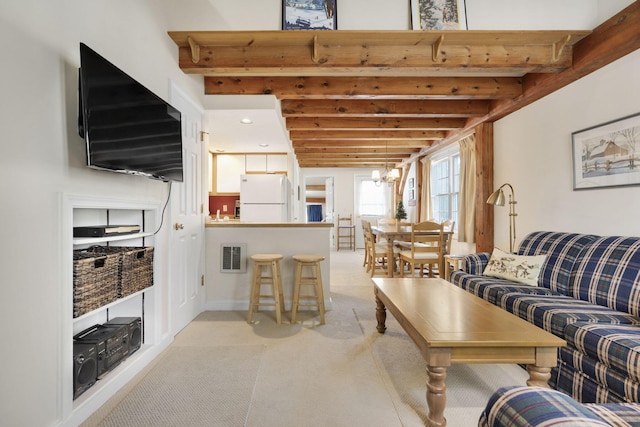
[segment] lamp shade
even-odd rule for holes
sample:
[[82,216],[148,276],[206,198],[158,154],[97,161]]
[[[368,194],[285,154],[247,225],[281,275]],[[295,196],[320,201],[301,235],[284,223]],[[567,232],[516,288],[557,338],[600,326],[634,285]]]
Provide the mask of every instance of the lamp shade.
[[504,193],[501,188],[491,194],[487,200],[486,203],[498,206],[504,206],[505,204],[505,200]]
[[372,180],[376,181],[380,181],[381,177],[380,172],[379,170],[373,170],[372,173]]

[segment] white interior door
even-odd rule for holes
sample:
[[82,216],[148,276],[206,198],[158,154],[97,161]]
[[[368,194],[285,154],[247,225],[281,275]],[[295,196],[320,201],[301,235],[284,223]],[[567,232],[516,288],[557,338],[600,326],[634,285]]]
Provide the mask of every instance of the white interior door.
[[182,183],[172,182],[171,195],[171,245],[169,273],[170,280],[169,289],[171,320],[171,329],[174,334],[182,329],[202,311],[204,290],[204,203],[203,181],[204,177],[205,143],[200,141],[200,133],[203,121],[203,111],[187,98],[185,94],[172,83],[170,97],[170,103],[181,112],[182,121],[184,178]]

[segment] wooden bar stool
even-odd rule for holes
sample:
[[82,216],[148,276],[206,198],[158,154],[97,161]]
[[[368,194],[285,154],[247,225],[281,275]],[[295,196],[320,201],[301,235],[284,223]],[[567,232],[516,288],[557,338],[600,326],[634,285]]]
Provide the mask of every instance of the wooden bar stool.
[[[281,276],[280,261],[284,256],[280,254],[255,254],[250,257],[254,263],[253,276],[253,280],[251,288],[250,303],[247,323],[252,323],[252,316],[254,312],[257,312],[260,306],[274,306],[276,313],[276,322],[281,325],[281,314],[284,309],[284,300]],[[271,294],[262,294],[262,285],[267,285],[271,286]],[[262,299],[268,299],[264,303]]]
[[[325,324],[325,313],[323,289],[320,262],[326,259],[323,256],[310,254],[300,254],[292,256],[296,263],[296,270],[294,286],[294,291],[292,304],[291,323],[294,323],[299,306],[317,307],[320,315],[320,324]],[[307,285],[315,287],[315,294],[301,294],[301,286]],[[310,302],[300,303],[300,299],[307,300],[315,300],[315,302]],[[304,277],[303,270],[305,267],[308,275]]]

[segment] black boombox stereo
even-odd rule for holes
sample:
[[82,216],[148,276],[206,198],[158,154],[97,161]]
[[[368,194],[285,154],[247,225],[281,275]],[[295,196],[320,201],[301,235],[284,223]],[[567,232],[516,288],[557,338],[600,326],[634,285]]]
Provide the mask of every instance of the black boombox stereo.
[[85,344],[74,342],[73,347],[73,399],[75,399],[93,385],[94,385],[97,379],[97,359],[96,346],[93,344]]
[[141,317],[117,317],[103,324],[97,324],[80,332],[74,336],[73,352],[74,386],[74,399],[92,386],[95,382],[117,366],[125,359],[141,347],[142,340]]
[[94,344],[96,348],[98,364],[97,367],[97,375],[98,379],[118,365],[129,354],[128,333],[128,328],[123,325],[106,326],[100,325],[95,325],[74,336],[75,343]]
[[128,333],[128,340],[129,348],[128,355],[132,354],[140,348],[142,343],[142,338],[141,317],[117,317],[103,324],[103,326],[126,326]]

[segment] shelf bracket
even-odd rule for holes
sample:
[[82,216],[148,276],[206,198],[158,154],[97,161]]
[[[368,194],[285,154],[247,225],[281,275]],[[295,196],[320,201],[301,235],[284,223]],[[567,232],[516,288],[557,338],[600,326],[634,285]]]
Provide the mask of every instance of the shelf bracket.
[[318,36],[314,35],[313,39],[312,52],[312,61],[317,64],[319,61],[319,45]]
[[198,63],[200,59],[200,47],[191,36],[187,36],[187,41],[190,47],[191,51],[191,59],[194,64]]
[[563,38],[557,42],[553,43],[552,50],[552,62],[554,63],[558,61],[560,56],[561,55],[564,48],[571,38],[571,35],[568,35]]
[[438,39],[432,46],[432,58],[433,62],[437,62],[439,60],[440,54],[440,50],[444,41],[444,35],[441,35]]

